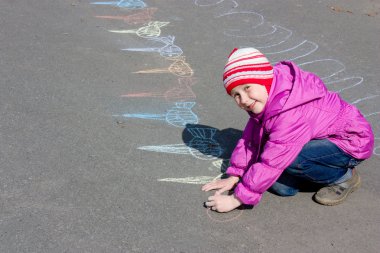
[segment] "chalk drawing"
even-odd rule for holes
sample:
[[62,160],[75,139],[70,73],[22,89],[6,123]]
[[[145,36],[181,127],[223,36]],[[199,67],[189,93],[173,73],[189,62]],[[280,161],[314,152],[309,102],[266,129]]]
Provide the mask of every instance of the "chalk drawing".
[[174,102],[176,101],[181,102],[195,99],[197,97],[191,88],[191,87],[196,81],[196,79],[191,77],[186,77],[182,78],[178,78],[179,84],[179,85],[175,87],[170,89],[163,93],[157,92],[149,93],[151,92],[136,93],[132,93],[123,95],[120,97],[135,98],[147,97],[156,98],[165,98],[166,101],[170,102]]
[[181,56],[183,53],[182,49],[174,44],[175,37],[173,36],[165,36],[167,37],[162,37],[150,38],[150,40],[152,40],[163,43],[164,45],[165,46],[154,48],[129,48],[121,49],[125,51],[146,52],[156,52],[160,53],[161,56],[166,57],[174,57]]
[[132,114],[112,115],[116,117],[121,116],[125,118],[137,118],[141,119],[160,120],[166,121],[169,124],[176,127],[184,127],[188,124],[198,124],[198,119],[197,115],[193,113],[191,109],[195,104],[195,102],[177,102],[173,108],[169,109],[166,114],[150,114],[146,113],[136,114]]
[[[345,90],[347,90],[355,87],[359,85],[363,84],[364,78],[362,77],[347,77],[349,78],[345,78],[334,81],[326,82],[324,83],[327,85],[332,89],[339,93]],[[347,87],[340,88],[338,87],[342,86],[342,85]],[[332,87],[336,87],[335,89]]]
[[[239,210],[234,210],[230,212],[226,213],[223,213],[223,216],[218,216],[218,218],[214,218],[213,216],[215,215],[219,215],[217,212],[213,211],[212,212],[210,208],[207,208],[206,211],[207,214],[210,219],[216,222],[220,223],[224,223],[233,221],[239,218],[242,214],[244,210],[243,209]],[[225,217],[228,216],[232,216],[228,218]],[[213,215],[210,214],[213,213]],[[220,218],[223,217],[225,218]],[[237,215],[236,213],[237,211]]]
[[[310,41],[305,40],[295,46],[287,49],[275,52],[267,52],[269,53],[264,52],[264,54],[269,55],[280,54],[292,52],[294,51],[295,54],[300,54],[300,55],[287,58],[287,60],[289,60],[293,61],[299,58],[305,57],[311,54],[316,51],[317,51],[318,47],[319,46],[315,43]],[[284,59],[282,56],[281,59]]]
[[345,67],[343,63],[337,60],[333,59],[321,59],[319,60],[315,60],[298,64],[298,66],[302,67],[303,70],[310,71],[313,69],[318,69],[318,76],[323,80],[329,79],[344,71]]
[[183,77],[191,77],[194,73],[192,69],[189,64],[185,62],[185,58],[183,56],[179,57],[167,58],[167,59],[175,61],[167,68],[151,69],[134,72],[134,73],[149,74],[150,74],[171,73],[178,76]]
[[[254,29],[260,26],[264,23],[264,17],[256,12],[252,11],[235,11],[231,10],[227,12],[216,16],[214,17],[217,18],[228,18],[228,24],[234,25],[236,21],[238,23],[238,27],[234,28],[235,29],[229,28],[225,28],[224,34],[227,35],[234,36],[237,32],[241,33],[242,30],[249,30]],[[243,27],[242,29],[242,16],[244,16],[244,19],[248,21],[244,23],[248,23],[248,27]]]
[[207,176],[206,176],[184,177],[186,178],[168,178],[158,179],[159,182],[170,182],[188,184],[205,184],[211,182],[220,178],[224,174],[222,173],[215,177]]
[[212,166],[208,168],[208,170],[213,171],[216,169],[219,171],[225,172],[227,169],[229,165],[229,159],[226,160],[220,159],[217,160],[212,162]]
[[131,30],[109,30],[109,32],[124,34],[135,34],[140,37],[146,38],[157,37],[161,34],[161,30],[160,28],[169,24],[170,22],[151,21],[145,26],[141,27],[137,29]]
[[350,103],[352,104],[356,104],[363,101],[375,98],[380,96],[380,95],[372,95],[370,96],[358,99]]
[[157,8],[146,8],[136,13],[128,15],[118,16],[94,16],[97,18],[113,20],[121,20],[129,24],[144,24],[152,20],[152,17],[155,12],[156,12]]
[[217,129],[211,128],[194,128],[190,129],[187,129],[192,135],[194,138],[187,143],[183,144],[175,144],[152,146],[146,146],[140,147],[137,149],[155,152],[169,153],[176,154],[191,155],[201,160],[213,160],[218,158],[223,152],[223,150],[218,142],[214,138],[215,133]]
[[[202,7],[207,6],[214,6],[219,4],[225,1],[223,0],[217,0],[211,1],[199,0],[195,0],[194,4],[195,3],[198,6]],[[212,3],[209,3],[210,2]]]
[[93,2],[90,4],[101,5],[107,5],[114,6],[122,8],[135,9],[139,9],[144,8],[147,6],[143,1],[139,0],[122,0],[120,1],[115,1],[97,2]]

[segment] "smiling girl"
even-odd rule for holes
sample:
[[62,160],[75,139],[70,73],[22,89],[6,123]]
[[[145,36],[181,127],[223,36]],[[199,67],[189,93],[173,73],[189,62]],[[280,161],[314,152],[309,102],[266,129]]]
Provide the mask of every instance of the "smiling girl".
[[[258,205],[264,192],[269,189],[274,193],[281,196],[293,196],[305,185],[318,185],[319,189],[314,196],[315,202],[325,205],[335,205],[344,201],[350,193],[360,187],[361,180],[355,168],[360,162],[370,157],[373,151],[374,138],[371,126],[357,109],[340,98],[338,94],[328,90],[320,78],[314,74],[302,70],[292,62],[284,61],[277,64],[273,67],[265,56],[255,48],[233,49],[224,70],[223,80],[225,89],[240,108],[248,112],[250,117],[242,135],[231,156],[230,166],[227,170],[228,178],[210,182],[202,187],[203,191],[217,190],[214,195],[209,197],[205,205],[212,210],[220,212],[228,212],[243,204]],[[223,195],[222,192],[234,189],[233,195]]]

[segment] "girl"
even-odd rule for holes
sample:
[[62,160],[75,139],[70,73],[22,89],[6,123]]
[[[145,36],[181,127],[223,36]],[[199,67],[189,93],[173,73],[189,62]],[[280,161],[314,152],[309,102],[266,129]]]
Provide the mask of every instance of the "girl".
[[[266,57],[255,48],[241,48],[232,51],[225,66],[223,78],[225,89],[241,109],[247,111],[250,117],[244,131],[231,156],[230,166],[227,170],[228,178],[208,183],[202,187],[203,191],[217,190],[214,195],[209,197],[205,205],[215,211],[228,212],[243,204],[254,205],[258,204],[264,192],[269,189],[280,196],[291,196],[296,194],[304,184],[318,184],[320,189],[314,196],[315,201],[324,205],[336,205],[345,200],[349,194],[358,188],[361,182],[355,166],[372,155],[374,139],[371,127],[359,110],[341,99],[337,93],[328,91],[321,79],[313,73],[303,71],[292,62],[287,61],[281,62],[272,67]],[[234,188],[234,195],[222,195],[222,193]]]

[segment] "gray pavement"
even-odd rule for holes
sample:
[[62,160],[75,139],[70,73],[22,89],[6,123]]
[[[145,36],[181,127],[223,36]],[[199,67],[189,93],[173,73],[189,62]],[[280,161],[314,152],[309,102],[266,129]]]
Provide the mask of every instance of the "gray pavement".
[[0,5],[0,252],[276,252],[379,252],[380,204],[379,139],[372,158],[359,166],[364,185],[341,205],[333,207],[320,206],[311,200],[313,192],[303,192],[291,198],[281,198],[266,192],[260,205],[250,210],[237,210],[227,214],[209,213],[202,205],[209,195],[200,190],[201,184],[219,176],[228,162],[229,155],[246,122],[247,116],[239,110],[224,92],[221,81],[221,74],[227,55],[233,47],[252,46],[260,48],[272,62],[290,58],[306,69],[318,73],[331,89],[341,92],[341,96],[358,107],[373,125],[376,138],[380,138],[379,112],[380,20],[380,2],[371,0],[357,1],[303,1],[297,0],[275,1],[221,0],[117,1],[110,4],[91,4],[91,0],[1,0]]

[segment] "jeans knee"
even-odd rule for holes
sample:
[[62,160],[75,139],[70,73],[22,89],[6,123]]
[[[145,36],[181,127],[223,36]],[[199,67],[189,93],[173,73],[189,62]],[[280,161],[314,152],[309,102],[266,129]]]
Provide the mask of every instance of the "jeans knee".
[[276,182],[269,188],[269,192],[276,194],[276,195],[285,197],[289,196],[293,196],[297,194],[299,190],[295,188],[287,186],[283,184]]

